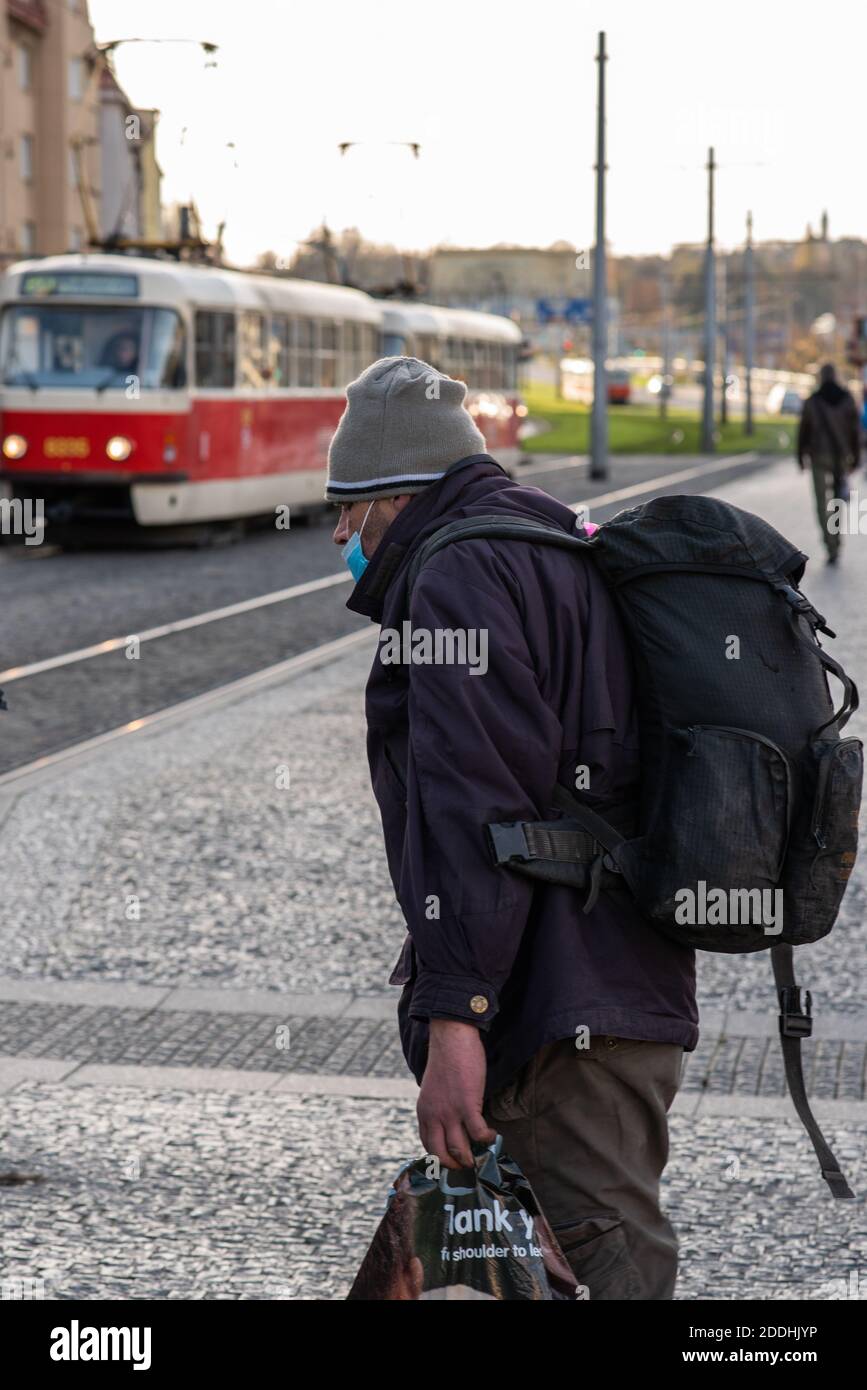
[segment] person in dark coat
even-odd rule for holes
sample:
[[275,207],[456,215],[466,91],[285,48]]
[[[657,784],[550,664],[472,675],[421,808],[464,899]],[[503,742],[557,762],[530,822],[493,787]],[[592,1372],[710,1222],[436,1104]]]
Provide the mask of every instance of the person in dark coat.
[[450,520],[493,513],[553,522],[569,533],[582,534],[575,512],[541,490],[512,481],[491,455],[465,406],[466,387],[416,358],[394,357],[378,360],[347,388],[347,405],[330,447],[326,498],[341,508],[334,536],[357,582],[346,606],[381,625],[380,640],[366,689],[367,750],[373,789],[380,809],[389,871],[408,931],[390,982],[401,987],[398,1016],[404,1055],[420,1087],[417,1115],[424,1148],[451,1169],[472,1164],[471,1142],[491,1142],[497,1132],[528,1178],[575,1274],[591,1298],[670,1299],[675,1285],[678,1241],[659,1205],[659,1180],[668,1155],[667,1113],[679,1086],[683,1056],[698,1040],[694,953],[658,933],[642,919],[624,890],[603,891],[588,914],[575,888],[525,878],[493,862],[485,827],[489,822],[559,818],[551,797],[558,781],[600,812],[636,799],[639,764],[632,668],[617,610],[591,561],[540,543],[479,539],[446,546],[421,570],[406,613],[404,575],[420,542]]
[[821,367],[819,388],[804,403],[799,425],[797,452],[799,466],[803,471],[806,457],[810,460],[819,525],[822,531],[829,564],[837,563],[842,541],[841,514],[845,515],[845,509],[832,504],[848,497],[847,476],[860,462],[861,436],[857,406],[851,393],[837,382],[833,363]]

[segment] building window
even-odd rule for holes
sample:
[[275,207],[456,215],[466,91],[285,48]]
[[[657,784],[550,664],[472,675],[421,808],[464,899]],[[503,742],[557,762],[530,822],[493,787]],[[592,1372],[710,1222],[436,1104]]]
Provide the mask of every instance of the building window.
[[235,318],[233,313],[214,311],[198,311],[195,316],[195,342],[196,384],[201,387],[232,388],[235,383]]
[[74,57],[69,60],[69,96],[71,100],[78,101],[82,99],[84,88],[84,72],[82,58]]
[[29,46],[21,44],[17,50],[19,85],[22,91],[30,91],[32,83],[32,55]]
[[267,341],[265,315],[256,311],[244,311],[240,317],[240,386],[261,390],[267,386],[265,371],[267,353]]
[[33,157],[34,141],[32,135],[26,134],[21,136],[20,147],[20,167],[22,179],[26,182],[31,182],[33,178]]
[[34,254],[36,250],[36,227],[34,221],[24,221],[21,227],[21,250],[23,254],[28,255]]
[[70,249],[77,252],[81,250],[82,244],[82,233],[80,228],[76,226],[73,226],[71,233]]

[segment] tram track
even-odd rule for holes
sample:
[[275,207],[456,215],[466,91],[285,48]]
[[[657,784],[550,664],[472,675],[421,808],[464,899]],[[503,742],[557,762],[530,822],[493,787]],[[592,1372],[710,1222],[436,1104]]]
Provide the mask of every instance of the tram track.
[[[113,742],[179,718],[194,717],[224,700],[230,700],[334,658],[373,637],[374,627],[325,599],[329,592],[351,582],[349,574],[340,571],[275,590],[15,666],[0,672],[0,688],[6,688],[12,709],[1,716],[0,733],[9,732],[20,690],[29,692],[19,738],[0,754],[0,789],[6,789]],[[759,460],[757,455],[739,455],[689,466],[568,503],[577,511],[584,509],[593,517],[617,504],[700,479],[753,468]],[[316,641],[262,665],[262,652],[271,652],[290,635],[285,624],[278,629],[269,615],[285,604],[298,604],[303,618],[291,632],[290,645],[298,633],[328,633],[327,641]],[[150,646],[147,660],[125,660],[132,639]],[[176,661],[177,639],[185,635],[184,663]],[[58,718],[52,721],[51,710],[58,705]]]

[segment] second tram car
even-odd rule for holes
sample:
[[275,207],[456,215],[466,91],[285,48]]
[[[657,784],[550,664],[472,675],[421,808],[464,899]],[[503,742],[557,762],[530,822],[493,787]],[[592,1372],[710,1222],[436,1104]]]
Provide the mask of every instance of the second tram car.
[[448,308],[414,302],[398,303],[387,301],[383,306],[382,343],[384,356],[415,356],[448,375],[463,380],[468,388],[467,407],[485,438],[488,450],[508,469],[520,460],[519,429],[527,410],[518,397],[517,381],[518,361],[523,335],[517,325],[510,319],[468,309]]

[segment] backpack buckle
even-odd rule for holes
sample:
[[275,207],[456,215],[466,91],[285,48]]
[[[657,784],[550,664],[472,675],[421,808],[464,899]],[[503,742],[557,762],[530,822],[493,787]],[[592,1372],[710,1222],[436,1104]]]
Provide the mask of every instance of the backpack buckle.
[[514,823],[488,823],[487,830],[495,864],[500,865],[517,860],[527,862],[531,857],[524,830],[524,822]]
[[801,1008],[801,986],[785,986],[779,990],[780,1009],[779,1024],[781,1035],[787,1037],[808,1037],[812,1035],[811,994],[809,990],[803,990],[805,1008]]

